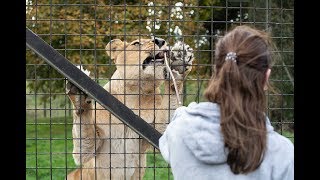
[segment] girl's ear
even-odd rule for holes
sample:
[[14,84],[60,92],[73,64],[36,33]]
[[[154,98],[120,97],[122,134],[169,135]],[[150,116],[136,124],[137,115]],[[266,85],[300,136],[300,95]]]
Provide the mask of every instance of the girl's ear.
[[269,67],[266,72],[264,84],[264,90],[267,90],[268,88],[268,83],[271,72],[271,70]]

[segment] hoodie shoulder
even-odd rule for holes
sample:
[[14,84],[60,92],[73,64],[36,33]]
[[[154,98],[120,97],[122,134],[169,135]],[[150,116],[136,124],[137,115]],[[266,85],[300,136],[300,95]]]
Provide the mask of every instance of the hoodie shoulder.
[[264,155],[264,159],[262,163],[263,169],[267,170],[271,172],[272,179],[290,180],[293,179],[294,169],[294,148],[293,144],[289,139],[284,136],[273,130],[273,128],[269,128],[269,130],[267,134],[267,143],[266,150]]
[[188,107],[184,106],[180,106],[182,107],[178,107],[175,111],[171,119],[170,118],[170,123],[174,121],[184,113],[186,108]]
[[[216,162],[220,163],[225,161],[225,156],[221,156],[221,154],[224,154],[224,145],[223,140],[220,134],[220,125],[219,121],[220,113],[219,106],[216,104],[208,102],[204,102],[198,103],[193,102],[186,106],[182,106],[176,109],[174,114],[170,122],[162,136],[159,141],[160,150],[163,156],[168,162],[170,157],[169,152],[170,143],[169,142],[169,138],[173,141],[176,139],[181,139],[189,150],[200,160],[207,163]],[[217,150],[222,153],[212,153],[212,150]],[[208,149],[208,145],[215,148]],[[217,154],[217,157],[212,157]]]
[[287,138],[275,131],[268,133],[267,148],[267,153],[274,157],[274,161],[276,162],[278,158],[280,160],[281,158],[282,163],[284,163],[290,161],[294,159],[294,146],[292,142]]
[[203,120],[208,121],[206,120],[213,121],[220,123],[220,108],[218,104],[209,102],[202,102],[198,103],[194,102],[192,102],[187,106],[182,106],[176,109],[174,114],[170,121],[171,122],[172,122],[177,120],[182,121],[185,123],[188,121],[192,121],[193,124],[196,121],[201,121]]
[[220,120],[220,109],[218,104],[213,103],[209,102],[205,102],[197,103],[194,102],[189,104],[189,106],[182,109],[178,114],[177,119],[184,123],[180,124],[183,128],[183,134],[182,139],[184,143],[197,159],[202,162],[208,164],[218,164],[225,163],[227,158],[227,150],[224,145],[224,141],[221,133]]

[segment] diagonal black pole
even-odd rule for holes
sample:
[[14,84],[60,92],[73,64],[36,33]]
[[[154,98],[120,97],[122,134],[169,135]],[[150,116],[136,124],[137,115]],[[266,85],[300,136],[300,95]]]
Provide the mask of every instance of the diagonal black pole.
[[52,47],[30,30],[26,27],[26,45],[49,64],[85,93],[87,94],[115,116],[120,119],[123,123],[127,125],[138,134],[148,141],[155,147],[159,149],[159,138],[161,137],[161,133],[160,133],[149,124],[140,117],[138,116],[130,109],[108,92],[99,85],[75,66],[67,59],[58,52]]

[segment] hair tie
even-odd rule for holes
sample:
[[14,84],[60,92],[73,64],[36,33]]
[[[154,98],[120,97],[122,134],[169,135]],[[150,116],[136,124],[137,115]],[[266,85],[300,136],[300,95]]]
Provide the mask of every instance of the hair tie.
[[231,52],[227,53],[225,60],[228,61],[226,60],[230,60],[236,62],[236,60],[237,56],[235,52]]

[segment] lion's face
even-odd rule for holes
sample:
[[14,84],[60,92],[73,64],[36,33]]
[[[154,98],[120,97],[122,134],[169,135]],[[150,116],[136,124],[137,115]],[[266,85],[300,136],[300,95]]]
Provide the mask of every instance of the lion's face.
[[115,39],[108,43],[106,47],[107,54],[113,59],[117,67],[117,70],[125,74],[126,79],[164,79],[165,68],[164,59],[164,51],[167,47],[166,42],[162,39],[157,38],[153,39],[138,39],[131,42],[130,43],[124,42],[119,39]]

